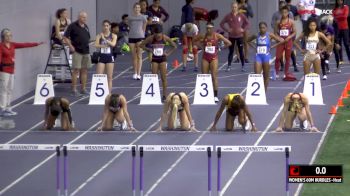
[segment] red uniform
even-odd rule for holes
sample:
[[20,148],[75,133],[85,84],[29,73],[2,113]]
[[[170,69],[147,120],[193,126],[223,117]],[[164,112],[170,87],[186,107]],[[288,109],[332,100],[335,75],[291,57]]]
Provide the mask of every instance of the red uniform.
[[[287,43],[281,44],[277,46],[276,51],[275,69],[277,75],[279,72],[280,66],[280,62],[283,56],[283,52],[285,52],[285,76],[288,73],[290,64],[292,48],[293,46],[293,41],[291,38]],[[285,39],[293,33],[293,29],[292,22],[288,19],[287,23],[282,23],[282,18],[279,26],[279,30],[278,32],[279,36]]]
[[11,42],[10,45],[10,47],[7,47],[4,43],[0,43],[0,72],[4,72],[7,73],[12,74],[14,73],[15,55],[15,49],[25,48],[38,46],[40,44],[38,43],[19,43]]
[[214,35],[211,37],[206,36],[204,39],[204,50],[203,59],[204,59],[210,63],[211,62],[216,59],[217,59],[218,55],[218,42],[217,35],[215,32]]
[[344,5],[344,6],[337,8],[333,9],[332,13],[335,20],[338,26],[339,31],[340,30],[343,30],[348,29],[348,23],[347,18],[349,13],[349,9],[347,5]]

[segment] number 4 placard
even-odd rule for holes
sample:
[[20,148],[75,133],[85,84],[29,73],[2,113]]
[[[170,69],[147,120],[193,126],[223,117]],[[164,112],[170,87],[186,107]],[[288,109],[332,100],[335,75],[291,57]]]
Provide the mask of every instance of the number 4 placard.
[[246,96],[246,104],[253,105],[267,105],[265,90],[263,76],[262,74],[249,74],[248,78],[248,82]]
[[106,96],[109,94],[108,84],[107,79],[107,75],[105,74],[93,74],[92,83],[91,88],[89,101],[89,105],[104,105]]
[[34,104],[37,105],[41,105],[45,104],[46,99],[54,96],[54,92],[52,76],[51,74],[38,74],[37,77],[37,79],[35,93]]
[[319,75],[315,73],[310,73],[305,76],[304,87],[303,94],[305,94],[308,98],[309,104],[312,105],[324,105],[323,100],[321,84]]
[[193,104],[204,105],[206,105],[215,104],[214,95],[213,89],[212,78],[210,74],[197,74],[196,86],[195,91],[194,100]]
[[140,105],[160,105],[162,104],[161,101],[159,84],[158,75],[156,74],[144,74],[143,76],[143,80],[141,94]]

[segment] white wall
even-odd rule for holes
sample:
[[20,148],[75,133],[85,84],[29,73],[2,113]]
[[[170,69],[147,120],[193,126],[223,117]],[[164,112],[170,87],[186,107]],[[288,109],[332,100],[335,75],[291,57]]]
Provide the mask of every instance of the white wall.
[[[132,13],[132,7],[136,0],[97,0],[97,21],[98,25],[97,29],[100,30],[101,28],[101,23],[104,19],[108,19],[114,21],[120,22],[122,14],[128,14]],[[251,31],[257,31],[257,24],[261,21],[266,21],[269,25],[273,12],[277,11],[277,0],[249,0],[250,3],[253,7],[254,12],[255,16],[251,21]],[[195,0],[194,7],[201,7],[205,8],[209,10],[216,9],[219,11],[219,18],[214,21],[216,26],[218,27],[221,20],[226,14],[230,12],[231,8],[231,4],[232,0]],[[165,25],[165,29],[169,30],[171,26],[176,25],[180,23],[181,15],[181,7],[185,4],[185,0],[161,0],[161,5],[166,9],[170,16],[169,21]],[[152,0],[148,0],[150,4],[154,1]]]
[[96,0],[0,0],[0,29],[5,28],[10,28],[13,34],[13,41],[20,42],[44,41],[48,43],[43,46],[27,49],[21,49],[16,51],[15,89],[13,99],[16,99],[34,89],[36,80],[36,75],[43,72],[45,67],[49,51],[49,36],[52,23],[51,18],[53,18],[55,13],[58,8],[66,8],[73,11],[72,15],[74,20],[77,18],[77,13],[81,10],[86,10],[89,16],[88,23],[92,36],[95,36],[96,28]]

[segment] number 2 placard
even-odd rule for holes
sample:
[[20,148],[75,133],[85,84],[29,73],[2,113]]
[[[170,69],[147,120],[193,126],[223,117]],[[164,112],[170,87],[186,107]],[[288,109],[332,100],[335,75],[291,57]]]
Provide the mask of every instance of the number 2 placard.
[[198,104],[202,105],[215,104],[214,97],[213,87],[211,75],[209,74],[198,74],[197,76],[195,92],[193,105],[194,104]]
[[89,101],[89,105],[104,105],[106,96],[109,94],[108,84],[107,79],[107,75],[105,74],[93,74],[92,83],[91,88]]
[[37,76],[37,80],[35,92],[34,104],[37,105],[41,105],[45,104],[46,99],[54,96],[54,90],[53,86],[52,75],[50,74],[38,74]]
[[262,74],[249,74],[248,79],[247,91],[246,96],[246,103],[250,105],[265,105],[267,104],[265,90],[263,76]]
[[160,91],[159,84],[158,75],[156,74],[144,74],[143,76],[143,80],[141,94],[140,105],[158,105],[162,104],[161,101]]

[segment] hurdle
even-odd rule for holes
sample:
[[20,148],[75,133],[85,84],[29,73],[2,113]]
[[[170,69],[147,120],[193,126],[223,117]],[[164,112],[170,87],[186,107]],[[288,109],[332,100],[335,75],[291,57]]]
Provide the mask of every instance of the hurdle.
[[288,180],[289,160],[289,153],[291,150],[291,146],[216,146],[217,158],[217,194],[218,196],[222,196],[221,187],[221,164],[222,152],[246,152],[244,153],[251,152],[283,152],[285,153],[286,175],[286,188],[285,186],[286,195],[289,196],[289,184]]
[[68,155],[68,151],[76,151],[97,152],[120,152],[131,151],[132,159],[132,166],[131,170],[132,180],[132,191],[134,196],[136,195],[135,182],[135,167],[136,163],[135,159],[136,155],[136,146],[134,145],[109,145],[81,144],[69,144],[63,146],[64,160],[64,174],[63,172],[64,178],[64,186],[65,196],[68,196],[68,170],[67,172],[68,166],[68,159],[67,161]]
[[144,174],[143,176],[144,168],[143,162],[144,152],[207,152],[208,164],[208,195],[211,196],[212,194],[212,186],[211,161],[211,153],[214,149],[213,146],[205,145],[139,145],[138,147],[140,159],[140,165],[139,175],[140,185],[139,189],[140,193],[140,196],[144,196],[143,182]]
[[61,196],[60,179],[60,144],[0,144],[0,151],[55,151],[56,153],[56,188],[57,196]]

